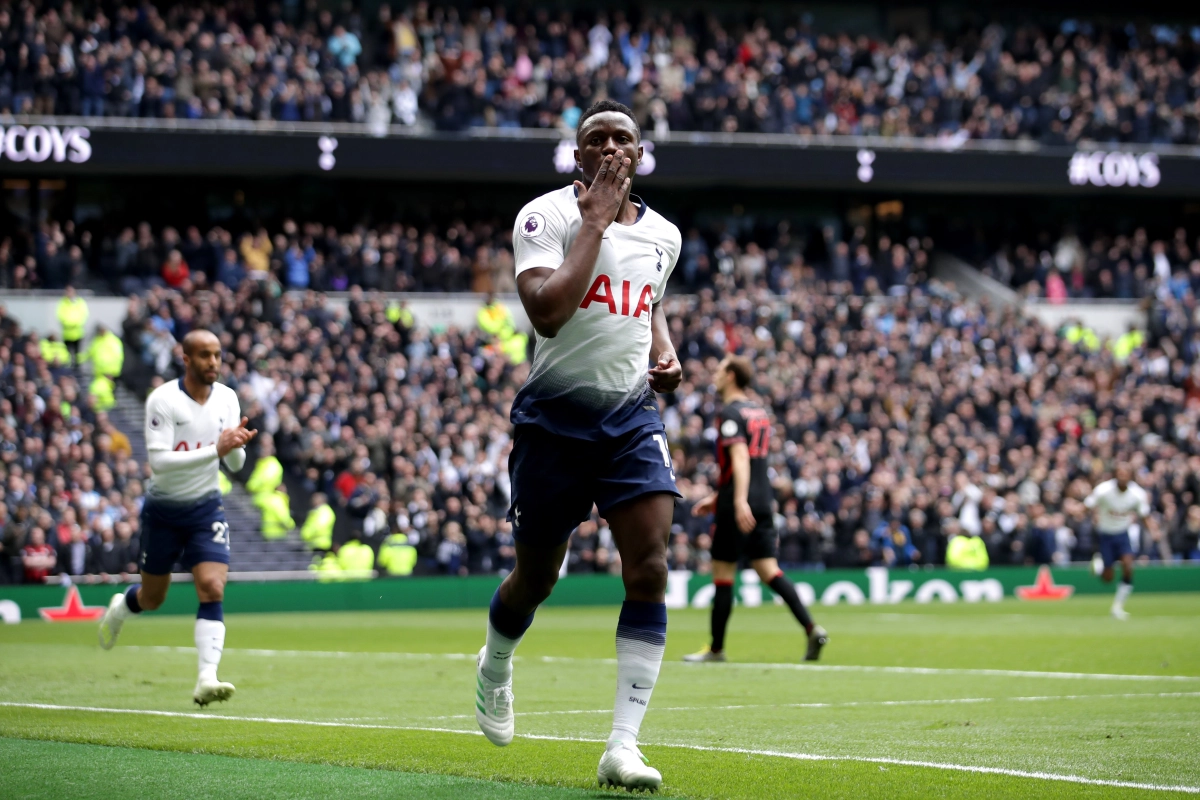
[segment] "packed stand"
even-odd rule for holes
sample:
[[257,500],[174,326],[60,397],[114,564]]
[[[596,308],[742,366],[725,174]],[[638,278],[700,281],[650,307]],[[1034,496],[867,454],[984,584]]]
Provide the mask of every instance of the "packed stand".
[[77,581],[116,580],[137,573],[139,516],[145,470],[134,458],[128,431],[119,430],[101,408],[104,404],[88,388],[61,341],[27,333],[0,308],[0,583],[40,582],[50,575],[66,575]]
[[1072,299],[1164,300],[1169,296],[1179,300],[1200,290],[1200,237],[1193,238],[1183,227],[1175,229],[1170,236],[1151,238],[1143,226],[1128,235],[1113,235],[1103,232],[1082,236],[1069,227],[1056,237],[1045,231],[1028,243],[1004,244],[982,262],[981,267],[984,273],[1032,298],[1041,298],[1051,303],[1062,303]]
[[[284,220],[277,229],[251,228],[236,233],[222,227],[178,229],[168,226],[156,231],[146,222],[101,235],[78,229],[72,222],[45,222],[36,235],[0,237],[0,289],[60,288],[92,278],[123,294],[136,294],[152,287],[195,290],[214,286],[239,287],[246,280],[271,283],[279,290],[344,291],[353,286],[386,291],[471,291],[482,294],[515,292],[510,222],[498,218],[471,221],[455,220],[444,226],[396,223],[378,227],[359,225],[343,230],[319,223]],[[764,286],[781,295],[790,292],[810,266],[854,294],[904,293],[910,287],[923,285],[929,277],[933,241],[909,235],[871,237],[863,225],[800,227],[786,221],[768,225],[747,215],[686,228],[675,283],[686,292],[712,287],[723,293],[750,286]]]
[[447,131],[483,126],[573,130],[583,108],[607,96],[633,107],[645,131],[658,138],[676,130],[977,139],[1031,139],[1055,146],[1080,141],[1194,144],[1200,135],[1200,76],[1194,29],[1101,27],[1068,19],[1057,26],[987,27],[919,41],[905,34],[887,38],[825,30],[808,13],[774,30],[762,20],[737,20],[709,15],[523,11],[431,5],[381,5],[376,19],[279,5],[260,18],[249,4],[229,3],[211,8],[180,4],[161,12],[152,4],[97,6],[25,1],[0,6],[0,112],[97,116],[418,124],[421,118]]
[[[671,567],[705,572],[710,561],[710,519],[690,516],[691,505],[711,491],[716,476],[713,369],[726,351],[750,355],[758,372],[753,390],[770,406],[776,421],[771,463],[784,565],[811,568],[943,563],[952,536],[981,536],[991,564],[1047,563],[1089,559],[1097,539],[1083,499],[1119,459],[1130,461],[1153,498],[1155,511],[1137,543],[1139,559],[1200,558],[1200,339],[1193,298],[1157,323],[1125,353],[1090,349],[1028,318],[963,302],[937,284],[907,289],[901,298],[853,296],[809,266],[783,299],[761,285],[720,294],[702,288],[697,300],[670,295],[665,308],[686,376],[679,390],[661,401],[681,492],[670,551]],[[382,538],[400,534],[414,551],[415,571],[448,574],[502,571],[512,566],[512,527],[504,520],[508,501],[509,406],[529,367],[512,361],[479,330],[426,331],[381,296],[355,291],[345,311],[318,293],[274,297],[250,283],[185,294],[158,287],[132,303],[127,337],[140,337],[147,360],[162,378],[179,374],[179,355],[153,356],[164,319],[174,321],[173,339],[195,325],[216,329],[228,351],[229,379],[256,426],[266,433],[296,493],[328,502],[341,527],[331,537],[383,551]],[[572,572],[618,571],[619,565],[605,521],[595,517],[577,530],[567,555]]]

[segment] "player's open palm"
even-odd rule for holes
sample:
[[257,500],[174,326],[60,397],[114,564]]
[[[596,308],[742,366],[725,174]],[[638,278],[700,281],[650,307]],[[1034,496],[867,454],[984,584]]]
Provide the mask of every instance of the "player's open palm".
[[619,153],[605,157],[595,178],[590,187],[586,187],[581,181],[575,181],[574,185],[577,191],[579,209],[584,221],[599,224],[606,228],[614,221],[631,184],[631,179],[627,177],[632,161]]
[[232,450],[243,447],[256,436],[257,430],[247,429],[248,417],[242,417],[238,427],[222,430],[219,437],[217,445],[218,457],[223,458]]

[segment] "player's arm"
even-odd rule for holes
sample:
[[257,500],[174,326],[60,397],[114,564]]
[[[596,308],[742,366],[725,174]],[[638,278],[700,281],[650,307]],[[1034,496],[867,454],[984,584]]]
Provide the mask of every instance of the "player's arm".
[[731,461],[732,481],[733,485],[735,519],[739,529],[744,534],[750,533],[757,523],[748,502],[748,495],[750,480],[750,459],[747,444],[744,440],[732,443],[728,447],[729,454]]
[[718,494],[714,492],[695,504],[692,509],[692,516],[699,517],[708,515],[715,512]]
[[146,411],[146,420],[144,430],[149,463],[154,473],[163,474],[185,469],[211,460],[217,457],[217,445],[210,445],[193,450],[173,451],[174,429],[175,425],[173,413],[169,403],[160,395],[152,395],[147,402]]
[[1138,505],[1136,510],[1141,523],[1145,524],[1150,517],[1152,509],[1150,503],[1149,495],[1143,488],[1139,493]]
[[1103,493],[1102,488],[1105,484],[1101,484],[1096,486],[1090,494],[1084,499],[1083,504],[1091,513],[1092,520],[1093,524],[1098,524],[1098,505],[1100,497]]
[[[239,427],[234,431],[244,432],[236,437],[241,443],[233,447],[226,453],[221,456],[223,463],[233,473],[237,473],[244,467],[247,458],[244,446],[256,436],[257,431],[246,429],[248,419],[241,415]],[[236,400],[232,400],[230,406],[231,416],[238,419],[240,415],[240,407]]]
[[576,312],[589,288],[604,233],[614,220],[629,189],[630,179],[626,177],[631,161],[617,154],[622,163],[614,163],[614,156],[606,156],[590,188],[579,181],[574,182],[583,224],[566,256],[556,268],[548,266],[525,269],[517,275],[518,292],[526,312],[537,333],[545,338],[553,338]]
[[657,392],[673,392],[681,382],[682,370],[670,337],[668,324],[660,304],[654,304],[651,316],[652,340],[650,358],[654,365],[649,371],[649,380],[651,388]]

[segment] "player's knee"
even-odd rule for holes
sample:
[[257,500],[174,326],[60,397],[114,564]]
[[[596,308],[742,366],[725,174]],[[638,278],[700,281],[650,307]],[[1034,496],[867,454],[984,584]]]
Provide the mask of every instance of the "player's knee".
[[546,571],[531,576],[526,582],[525,588],[527,600],[533,605],[539,604],[548,598],[552,592],[558,580],[558,571]]
[[538,605],[549,597],[558,579],[558,571],[548,569],[540,570],[520,569],[514,574],[508,590],[506,602],[522,609],[535,609]]
[[197,596],[204,602],[215,602],[222,601],[225,582],[219,578],[208,578],[200,580],[196,584]]
[[635,564],[629,564],[624,571],[624,580],[627,596],[657,596],[662,594],[666,589],[668,570],[666,552],[649,555]]

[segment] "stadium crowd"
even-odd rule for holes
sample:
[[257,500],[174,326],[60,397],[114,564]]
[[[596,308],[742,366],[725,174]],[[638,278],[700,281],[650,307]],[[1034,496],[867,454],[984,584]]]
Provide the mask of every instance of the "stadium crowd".
[[[1155,513],[1139,544],[1143,559],[1200,558],[1200,332],[1193,284],[1186,281],[1157,296],[1147,333],[1106,347],[1077,324],[1049,332],[1032,320],[963,302],[924,274],[931,243],[913,238],[898,243],[849,226],[841,242],[830,227],[814,235],[821,258],[784,224],[744,241],[733,235],[686,234],[676,278],[698,300],[666,302],[673,338],[685,366],[685,384],[662,402],[682,491],[671,555],[673,568],[707,569],[709,520],[693,518],[689,509],[715,481],[713,368],[725,351],[752,355],[758,370],[754,391],[772,406],[777,425],[772,462],[783,563],[798,566],[942,563],[950,535],[981,534],[995,564],[1088,558],[1095,538],[1081,499],[1118,458],[1131,458],[1154,498]],[[258,495],[256,463],[276,458],[287,493],[274,537],[302,525],[310,510],[306,497],[328,498],[333,545],[353,537],[379,552],[393,533],[417,551],[417,571],[486,572],[509,568],[513,555],[507,508],[508,407],[528,368],[524,360],[489,330],[428,330],[415,325],[410,311],[358,286],[366,263],[427,264],[431,276],[444,259],[416,257],[426,245],[437,254],[458,248],[463,263],[511,264],[505,240],[490,226],[452,225],[446,233],[410,229],[338,233],[318,225],[286,223],[278,234],[151,230],[147,224],[121,234],[126,249],[97,245],[146,271],[120,274],[137,282],[123,330],[126,383],[141,391],[181,373],[180,339],[195,326],[218,331],[228,356],[228,380],[264,437],[241,479]],[[103,411],[113,402],[71,366],[71,355],[56,339],[38,340],[4,319],[0,343],[0,403],[3,560],[13,579],[42,569],[120,574],[135,551],[142,467],[132,460],[128,435],[116,430]],[[617,569],[604,521],[594,518],[576,533],[569,556],[574,571]],[[326,274],[343,274],[352,298],[345,308],[326,298]],[[82,245],[69,226],[49,226],[46,238],[68,251]],[[412,245],[411,260],[377,249],[390,241]],[[1165,253],[1182,264],[1188,242],[1181,235]],[[1122,247],[1164,250],[1135,236]],[[310,253],[301,270],[287,255]],[[404,265],[393,274],[420,279]]]
[[[1200,331],[1196,330],[1194,296],[1164,304],[1147,339],[1126,352],[1090,348],[1017,315],[965,303],[935,284],[908,289],[902,298],[853,296],[845,285],[805,268],[795,289],[783,298],[754,285],[667,303],[673,339],[685,364],[685,382],[663,405],[681,491],[671,556],[673,568],[707,569],[710,520],[690,516],[690,508],[715,481],[713,369],[723,352],[738,351],[753,356],[758,372],[754,390],[773,408],[778,434],[773,441],[772,474],[778,497],[782,562],[797,566],[943,563],[948,537],[982,535],[993,564],[1078,560],[1090,557],[1096,539],[1082,500],[1118,459],[1131,460],[1154,499],[1154,513],[1138,544],[1142,559],[1196,558],[1200,528]],[[278,297],[247,284],[189,295],[160,287],[132,303],[126,341],[137,341],[160,376],[179,370],[179,349],[152,346],[199,325],[218,329],[228,350],[231,382],[302,494],[324,493],[351,522],[343,533],[369,538],[400,531],[418,549],[427,568],[448,573],[502,569],[511,563],[511,531],[503,516],[507,505],[508,407],[528,367],[513,363],[479,331],[423,330],[379,296],[355,290],[344,313],[317,292]],[[576,572],[618,568],[602,519],[583,524],[570,546],[570,568]],[[160,320],[172,320],[176,329],[165,335]]]
[[0,112],[94,116],[360,122],[373,125],[430,123],[445,131],[481,126],[573,129],[581,109],[606,96],[634,107],[644,128],[657,136],[687,130],[976,139],[1029,139],[1059,145],[1077,142],[1196,143],[1200,137],[1200,72],[1194,31],[1172,28],[1105,27],[1069,19],[1054,27],[983,28],[917,38],[904,34],[886,38],[823,29],[809,14],[772,28],[762,19],[740,21],[708,14],[511,11],[502,6],[469,10],[421,2],[403,6],[381,5],[377,19],[284,3],[257,17],[252,3],[173,4],[161,12],[151,3],[84,4],[23,0],[0,4]]
[[130,436],[141,433],[118,430],[71,365],[71,357],[59,341],[41,340],[22,331],[0,305],[0,582],[40,581],[49,574],[118,576],[137,573],[139,514],[145,471],[133,457]]
[[[289,290],[344,291],[352,286],[389,291],[436,291],[515,292],[510,228],[506,221],[483,219],[466,222],[458,219],[444,226],[395,223],[375,228],[360,224],[344,231],[316,222],[283,221],[275,232],[259,227],[235,234],[225,228],[188,226],[183,233],[168,225],[156,233],[145,221],[98,238],[69,221],[44,223],[35,235],[0,238],[0,288],[61,288],[88,275],[100,277],[113,290],[132,295],[151,287],[239,286],[244,280],[269,280]],[[834,280],[851,284],[856,294],[897,291],[926,281],[933,243],[925,237],[869,237],[862,225],[832,225],[800,230],[787,222],[763,226],[744,219],[687,229],[676,279],[682,289],[766,285],[779,294],[791,290],[809,263],[818,266]]]
[[1150,239],[1145,228],[1138,227],[1131,235],[1113,235],[1103,232],[1081,236],[1073,228],[1066,228],[1057,238],[1044,231],[1033,241],[1014,245],[1004,244],[982,262],[981,267],[986,274],[1030,296],[1045,298],[1049,302],[1060,303],[1070,299],[1102,298],[1126,300],[1172,296],[1179,301],[1189,292],[1193,294],[1200,292],[1200,238],[1192,238],[1184,227],[1177,228],[1170,237]]

